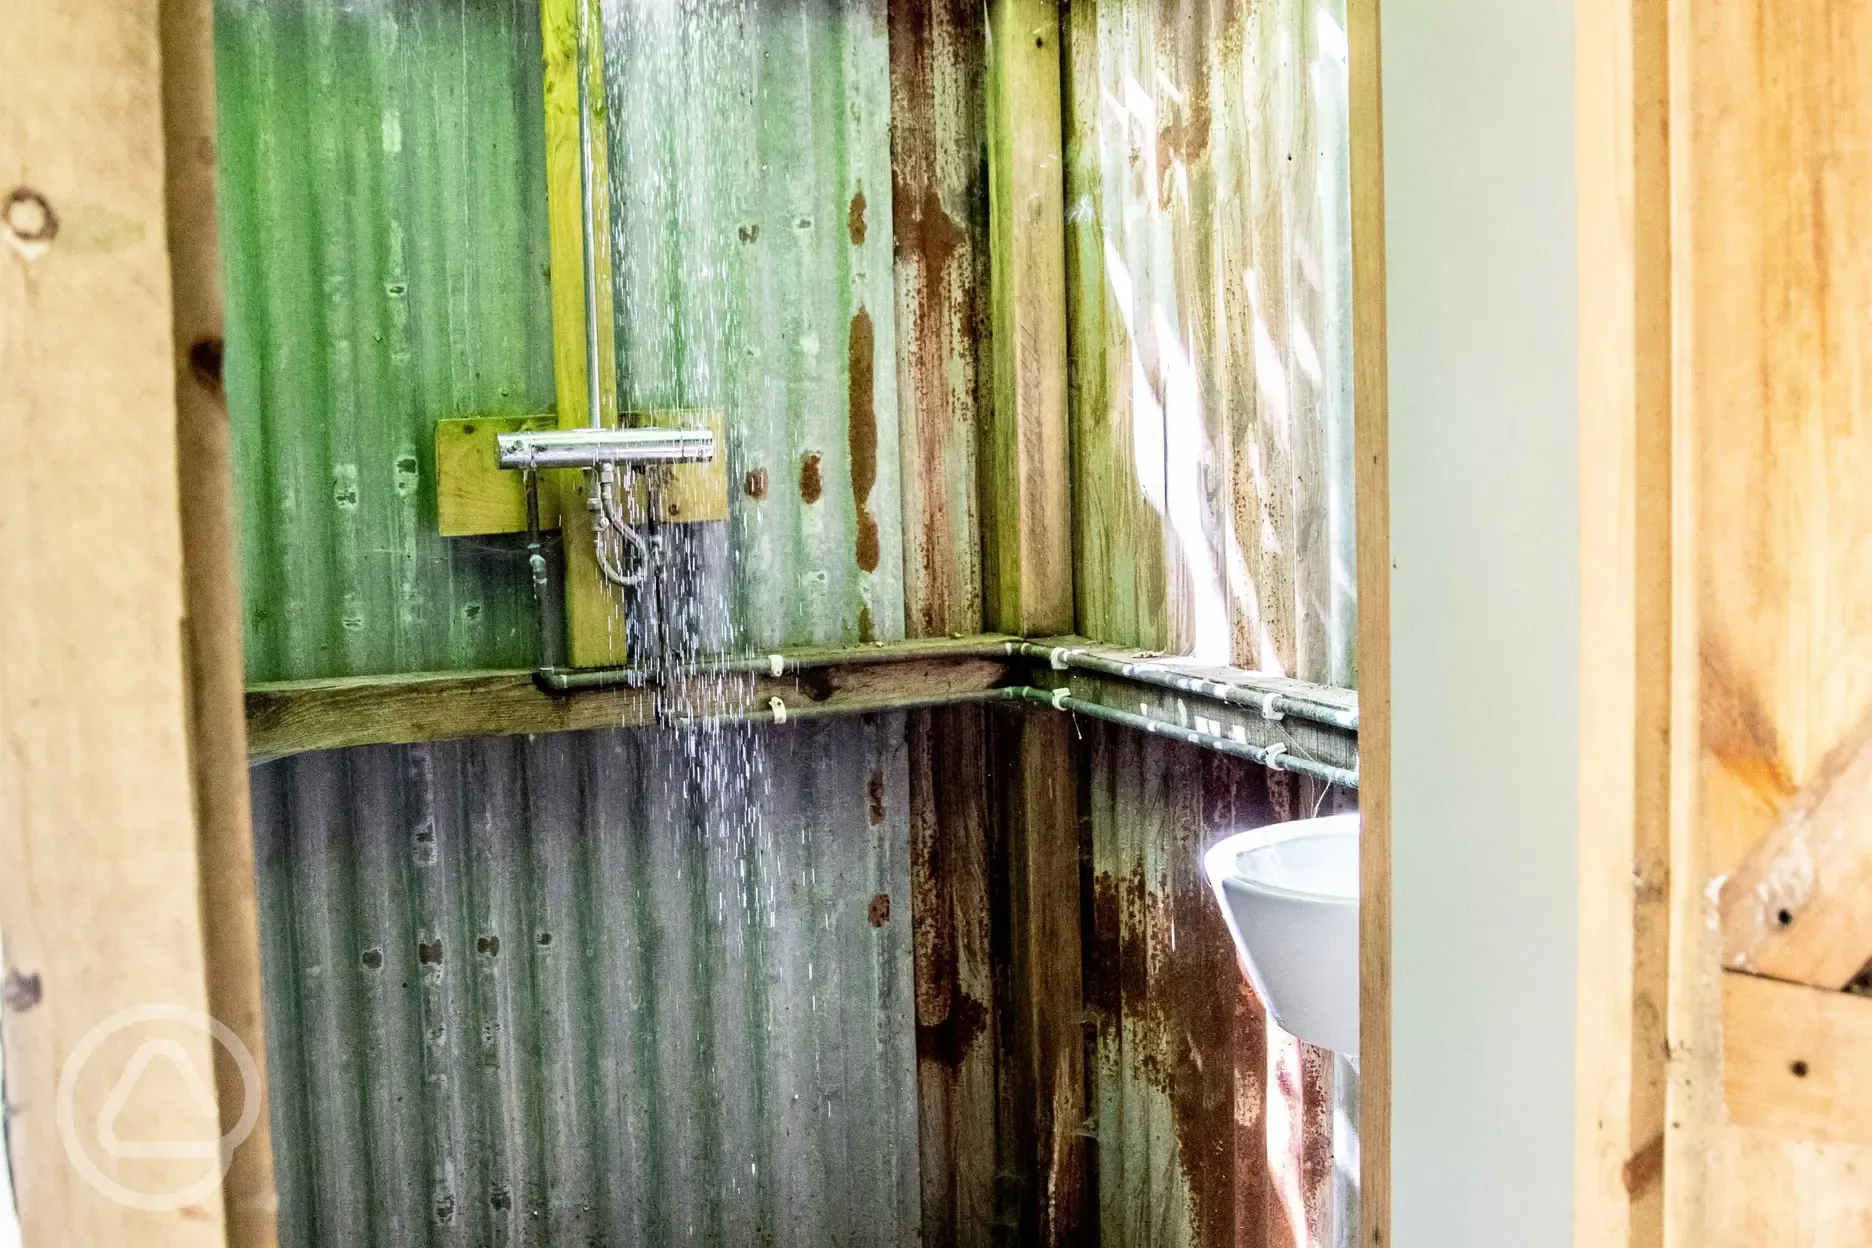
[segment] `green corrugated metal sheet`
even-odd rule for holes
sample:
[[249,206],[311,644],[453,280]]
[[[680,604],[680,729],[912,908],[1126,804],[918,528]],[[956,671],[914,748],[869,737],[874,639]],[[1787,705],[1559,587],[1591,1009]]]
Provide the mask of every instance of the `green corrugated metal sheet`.
[[281,1239],[286,1248],[697,1244],[896,1248],[919,1241],[917,1043],[912,963],[909,768],[902,715],[752,731],[722,730],[710,750],[766,758],[749,784],[697,789],[693,742],[655,730],[624,730],[306,754],[257,768],[253,781]]
[[779,4],[734,0],[616,0],[606,6],[606,69],[621,404],[628,408],[721,407],[727,415],[734,508],[733,594],[745,643],[759,646],[893,639],[903,636],[903,564],[893,277],[889,56],[886,4],[879,0]]
[[218,0],[216,14],[219,139],[227,324],[226,383],[236,454],[250,681],[524,664],[536,654],[524,557],[511,540],[443,541],[436,536],[431,427],[437,416],[551,410],[554,395],[547,290],[539,20],[536,4],[297,0]]
[[[217,4],[229,406],[237,450],[249,678],[254,681],[529,664],[537,653],[528,582],[516,539],[437,539],[431,429],[441,416],[552,410],[554,399],[548,298],[539,22],[536,2],[222,0]],[[701,539],[731,571],[742,639],[762,647],[902,636],[903,565],[892,248],[888,29],[880,0],[778,5],[689,0],[606,6],[621,399],[627,407],[718,406],[727,410],[734,503],[732,539]]]

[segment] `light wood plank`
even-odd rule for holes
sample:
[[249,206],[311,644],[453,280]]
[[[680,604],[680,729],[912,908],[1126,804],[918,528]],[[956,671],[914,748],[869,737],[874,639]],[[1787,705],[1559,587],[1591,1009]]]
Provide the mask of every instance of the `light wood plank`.
[[1381,61],[1379,0],[1348,0],[1350,177],[1351,181],[1354,393],[1355,517],[1357,537],[1360,807],[1361,817],[1360,993],[1360,1244],[1378,1248],[1390,1242],[1391,1008],[1391,902],[1389,478]]
[[1798,1138],[1872,1145],[1872,999],[1733,972],[1723,975],[1724,1060],[1723,1087],[1729,1122]]
[[[60,1075],[91,1029],[148,1002],[205,1012],[210,1004],[189,746],[177,460],[177,406],[167,214],[161,38],[157,3],[9,5],[0,56],[0,416],[12,448],[0,466],[0,739],[0,914],[5,914],[7,1159],[28,1244],[135,1244],[161,1248],[210,1248],[226,1241],[222,1196],[214,1170],[108,1156],[90,1130],[142,1042],[154,1039],[212,1087],[213,1040],[195,1028],[132,1026],[75,1069],[70,1114],[79,1146],[110,1180],[154,1196],[179,1192],[205,1175],[208,1185],[178,1210],[133,1209],[86,1180],[68,1158],[58,1125]],[[221,1133],[216,1110],[175,1076],[138,1081],[123,1117],[126,1135],[213,1148]]]
[[1843,739],[1769,832],[1723,885],[1720,901],[1725,967],[1823,988],[1844,989],[1872,958],[1872,715]]
[[1671,367],[1667,13],[1663,0],[1592,0],[1576,9],[1577,140],[1580,297],[1581,725],[1579,771],[1579,951],[1576,1070],[1576,1244],[1662,1244],[1665,1202],[1670,970],[1673,668],[1673,461]]
[[[447,537],[525,532],[527,527],[524,474],[497,468],[497,437],[502,434],[558,427],[556,414],[528,416],[484,416],[437,420],[434,433],[439,535]],[[561,485],[571,477],[570,489],[577,490],[576,473],[547,473],[540,490],[541,529],[558,529]]]

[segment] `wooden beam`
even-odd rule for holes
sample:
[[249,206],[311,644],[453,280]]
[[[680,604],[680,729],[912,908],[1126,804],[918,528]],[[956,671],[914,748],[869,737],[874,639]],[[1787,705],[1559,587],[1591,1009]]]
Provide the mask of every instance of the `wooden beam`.
[[267,1071],[256,873],[243,714],[242,610],[228,419],[221,372],[223,337],[216,201],[216,107],[212,0],[162,0],[161,17],[166,194],[173,310],[173,344],[189,716],[209,1008],[255,1059],[245,1071],[223,1046],[215,1046],[215,1078],[223,1134],[235,1132],[251,1100],[259,1110],[249,1132],[232,1152],[222,1187],[229,1248],[274,1248],[278,1241]]
[[[583,427],[590,422],[586,358],[583,222],[578,94],[580,72],[587,74],[590,87],[594,232],[598,323],[599,395],[605,421],[612,424],[617,410],[612,279],[601,26],[594,0],[542,0],[540,11],[543,38],[548,217],[557,411],[561,427]],[[582,494],[563,497],[567,654],[574,667],[618,666],[627,663],[623,607],[591,557],[592,523]],[[589,63],[576,63],[579,23],[589,23]]]
[[[993,401],[981,439],[984,626],[1025,636],[1074,631],[1073,562],[1068,440],[1061,10],[1056,0],[994,0],[987,6],[986,123],[988,151],[991,389]],[[1075,800],[1077,764],[1070,725],[1061,716],[995,715],[992,754],[999,768],[997,810],[1003,858],[1009,989],[1000,1018],[1003,1059],[1002,1173],[1016,1179],[1004,1187],[1003,1223],[1031,1229],[1033,1242],[1044,1245],[1079,1243],[1088,1231],[1081,1012],[1079,832]]]
[[1359,1244],[1377,1248],[1390,1243],[1391,1003],[1391,900],[1389,483],[1382,110],[1379,0],[1348,0],[1352,295],[1355,427],[1354,434],[1357,553],[1359,744],[1361,835],[1360,978],[1360,1183]]
[[993,406],[982,437],[985,626],[1027,636],[1073,632],[1072,546],[1068,443],[1063,141],[1060,9],[1055,0],[994,0],[989,9],[988,108],[991,361]]
[[[656,690],[620,688],[549,694],[538,687],[530,670],[508,670],[278,683],[251,687],[245,701],[250,756],[257,762],[308,750],[656,724],[658,696]],[[1010,669],[1006,657],[983,656],[981,639],[908,643],[892,649],[793,652],[796,665],[777,677],[765,670],[749,674],[747,684],[727,679],[715,704],[685,705],[685,715],[733,714],[746,709],[766,709],[774,697],[790,708],[863,713],[900,701],[982,691],[1006,682]]]
[[1720,903],[1725,967],[1828,989],[1844,989],[1872,957],[1872,714],[1868,714],[1828,756],[1813,779],[1801,789],[1772,829],[1723,884]]
[[[76,0],[55,5],[9,4],[0,61],[0,423],[11,443],[0,463],[0,756],[0,915],[4,915],[5,1156],[27,1245],[136,1244],[156,1248],[215,1248],[227,1241],[216,1146],[222,1134],[215,1104],[203,1104],[177,1074],[134,1082],[121,1120],[130,1139],[184,1144],[206,1170],[167,1160],[112,1157],[95,1129],[113,1093],[150,1041],[212,1087],[215,1040],[198,1026],[137,1021],[136,1009],[156,1003],[196,1019],[211,1006],[188,729],[175,372],[165,156],[163,55],[158,4]],[[106,1040],[85,1057],[87,1036]]]
[[1723,1088],[1728,1120],[1734,1125],[1806,1140],[1872,1145],[1872,999],[1732,972],[1723,975]]
[[1576,1244],[1662,1245],[1666,1190],[1673,800],[1673,716],[1690,714],[1674,696],[1680,615],[1673,607],[1675,472],[1671,375],[1670,202],[1666,5],[1650,0],[1586,0],[1576,12],[1580,372],[1581,655],[1579,793],[1579,862],[1575,1165]]

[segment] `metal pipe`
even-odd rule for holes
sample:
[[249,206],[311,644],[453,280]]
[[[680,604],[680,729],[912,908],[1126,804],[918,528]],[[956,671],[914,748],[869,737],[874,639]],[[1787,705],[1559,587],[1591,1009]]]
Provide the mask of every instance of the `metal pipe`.
[[896,698],[884,697],[856,704],[789,706],[776,697],[770,698],[766,709],[749,709],[725,712],[718,715],[674,715],[660,718],[659,722],[668,727],[691,728],[723,723],[746,724],[782,724],[847,717],[853,715],[929,709],[968,704],[1023,701],[1019,687],[1000,687],[991,689]]
[[967,641],[957,644],[932,644],[926,641],[881,644],[861,649],[787,652],[729,657],[719,663],[698,665],[696,672],[756,673],[779,677],[794,672],[838,666],[859,666],[922,660],[935,661],[946,659],[1010,658],[1021,644],[1017,638],[984,638],[978,641]]
[[1072,697],[1064,689],[1051,691],[1022,686],[1019,693],[1025,701],[1046,704],[1056,709],[1083,715],[1251,762],[1269,769],[1304,775],[1352,789],[1358,789],[1358,772],[1292,754],[1282,742],[1263,747]]
[[1358,710],[1307,699],[1291,692],[1259,688],[1247,684],[1206,680],[1148,660],[1122,661],[1093,653],[1082,647],[1046,645],[1025,641],[1018,647],[1021,656],[1048,661],[1055,669],[1077,669],[1254,709],[1270,720],[1290,716],[1354,731],[1358,728]]
[[1009,686],[988,690],[898,699],[883,699],[859,705],[780,706],[764,710],[748,710],[703,717],[674,717],[665,721],[668,726],[693,727],[708,723],[784,724],[856,714],[923,709],[960,704],[1006,702],[1040,705],[1089,717],[1247,761],[1271,770],[1292,772],[1351,789],[1359,788],[1358,772],[1292,754],[1282,743],[1263,747],[1214,734],[1191,729],[1070,696],[1065,690],[1048,690],[1027,686]]
[[594,429],[604,428],[600,382],[600,345],[596,267],[594,162],[592,144],[592,109],[590,97],[591,59],[590,48],[591,0],[579,0],[579,26],[576,42],[580,150],[581,159],[580,172],[584,315],[589,426]]
[[649,682],[646,673],[640,668],[571,669],[542,667],[534,672],[534,681],[543,691],[563,693],[613,688],[643,689]]
[[541,660],[540,671],[555,671],[562,663],[561,648],[564,640],[561,631],[552,626],[549,564],[543,553],[543,546],[537,473],[530,469],[525,472],[525,486],[528,534],[528,561],[535,598],[536,612],[540,635]]
[[606,466],[706,462],[715,458],[717,451],[713,430],[705,428],[667,429],[633,428],[596,430],[586,429],[527,431],[497,435],[497,462],[502,469],[592,469]]

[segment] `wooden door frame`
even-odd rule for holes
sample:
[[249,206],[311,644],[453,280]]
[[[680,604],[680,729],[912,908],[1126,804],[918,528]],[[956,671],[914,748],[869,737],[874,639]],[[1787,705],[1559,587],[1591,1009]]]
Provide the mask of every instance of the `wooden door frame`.
[[[5,922],[8,1156],[27,1244],[134,1242],[163,1246],[273,1243],[272,1181],[260,1033],[259,978],[226,449],[214,200],[214,104],[210,0],[150,0],[126,6],[76,0],[58,5],[15,4],[0,55],[0,201],[0,358],[8,362],[0,411],[10,435],[31,436],[0,470],[0,519],[11,553],[0,595],[0,723],[10,746],[0,753],[0,910]],[[57,1107],[73,1068],[71,1122],[93,1122],[116,1082],[71,1064],[83,1052],[136,1060],[107,1041],[123,1025],[143,1026],[219,1084],[220,1124],[176,1084],[137,1097],[136,1131],[149,1137],[210,1146],[256,1097],[261,1113],[233,1154],[233,1174],[180,1208],[140,1207],[108,1184],[137,1194],[136,1178],[92,1159],[102,1182],[70,1161]],[[252,1055],[247,1077],[208,1030],[178,1021],[171,1033],[139,1010],[217,1019]]]
[[1348,0],[1355,489],[1361,843],[1360,966],[1360,1243],[1377,1247],[1390,1242],[1391,869],[1389,479],[1385,273],[1385,242],[1380,0]]

